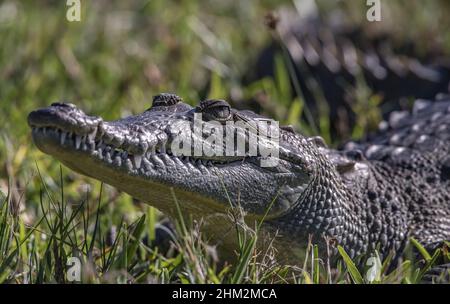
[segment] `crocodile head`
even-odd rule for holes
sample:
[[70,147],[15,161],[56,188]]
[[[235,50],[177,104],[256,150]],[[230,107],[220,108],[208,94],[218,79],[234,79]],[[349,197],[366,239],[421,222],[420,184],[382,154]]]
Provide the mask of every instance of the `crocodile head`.
[[[314,177],[315,167],[311,151],[315,146],[306,138],[294,133],[288,128],[278,128],[275,122],[248,111],[238,111],[232,108],[223,100],[204,100],[196,108],[183,103],[180,97],[170,94],[161,94],[154,97],[152,107],[140,114],[113,121],[105,121],[101,118],[87,115],[73,104],[56,102],[49,107],[30,112],[28,119],[32,132],[33,141],[40,150],[51,155],[73,170],[114,186],[170,215],[175,215],[176,209],[175,199],[179,202],[182,212],[197,217],[215,214],[227,215],[229,206],[241,206],[249,218],[277,218],[288,212],[298,203],[299,199]],[[200,127],[201,133],[196,132],[196,127]]]

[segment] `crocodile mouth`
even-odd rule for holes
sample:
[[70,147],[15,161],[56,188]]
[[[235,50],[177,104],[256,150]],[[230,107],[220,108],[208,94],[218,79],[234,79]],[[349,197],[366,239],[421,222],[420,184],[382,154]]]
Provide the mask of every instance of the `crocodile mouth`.
[[[221,167],[227,165],[234,165],[244,161],[246,157],[230,157],[218,159],[205,158],[179,155],[175,155],[167,146],[161,145],[157,145],[148,151],[142,154],[133,153],[125,149],[106,142],[101,136],[97,136],[95,132],[87,134],[78,134],[72,131],[68,131],[55,127],[40,127],[34,126],[32,129],[32,136],[35,143],[42,151],[55,156],[62,156],[67,153],[88,155],[93,158],[115,168],[121,168],[130,172],[138,173],[141,171],[146,172],[164,170],[169,163],[190,167],[201,168]],[[246,159],[251,160],[251,156]]]
[[[221,167],[232,166],[238,166],[244,160],[231,160],[225,161],[205,159],[183,156],[176,156],[171,151],[158,146],[142,155],[133,154],[126,150],[116,147],[112,144],[107,144],[101,136],[95,134],[95,132],[81,135],[71,131],[67,131],[53,126],[49,127],[42,127],[32,126],[32,138],[37,147],[42,151],[55,157],[68,167],[80,173],[113,185],[122,190],[130,193],[144,201],[151,200],[152,205],[171,214],[172,210],[165,210],[170,204],[166,203],[172,199],[168,186],[173,189],[176,196],[184,199],[184,207],[198,214],[202,214],[207,210],[222,213],[225,205],[210,197],[196,194],[184,187],[176,186],[176,179],[171,180],[170,169],[175,169],[192,181],[200,180],[206,176],[216,176]],[[144,193],[142,189],[148,189]]]

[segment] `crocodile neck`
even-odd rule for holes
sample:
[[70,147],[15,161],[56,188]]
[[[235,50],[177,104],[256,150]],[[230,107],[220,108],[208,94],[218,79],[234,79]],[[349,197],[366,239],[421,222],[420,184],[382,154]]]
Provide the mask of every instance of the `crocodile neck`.
[[355,256],[367,251],[368,245],[368,236],[365,215],[357,202],[361,193],[361,188],[368,183],[369,176],[367,172],[352,176],[350,180],[344,181],[341,176],[336,172],[335,167],[323,154],[317,152],[316,157],[321,160],[317,168],[318,172],[298,202],[289,213],[270,224],[276,227],[281,227],[285,228],[279,233],[291,236],[293,240],[302,244],[312,243],[317,244],[324,250],[331,243],[337,243],[350,249],[349,255]]

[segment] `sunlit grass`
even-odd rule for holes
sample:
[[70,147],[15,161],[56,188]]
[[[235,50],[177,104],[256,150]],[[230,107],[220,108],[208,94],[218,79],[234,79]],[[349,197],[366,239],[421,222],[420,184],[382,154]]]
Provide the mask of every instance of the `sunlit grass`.
[[[40,174],[36,177],[39,181],[39,206],[32,224],[27,224],[23,217],[13,212],[10,193],[2,194],[0,205],[0,283],[42,283],[46,282],[69,283],[67,275],[71,265],[66,263],[70,257],[78,257],[82,263],[81,282],[88,283],[245,283],[398,283],[411,283],[420,282],[425,273],[443,253],[440,249],[433,253],[429,253],[414,240],[412,244],[422,253],[424,262],[406,259],[394,269],[390,269],[391,255],[382,261],[378,255],[372,257],[379,267],[370,278],[356,266],[361,260],[352,261],[346,253],[344,248],[338,247],[342,258],[332,269],[328,258],[324,259],[324,253],[320,253],[317,246],[309,243],[303,267],[278,263],[276,256],[276,249],[270,246],[263,251],[257,247],[259,223],[254,229],[243,227],[241,220],[237,230],[240,240],[234,263],[221,263],[217,257],[216,249],[206,242],[201,232],[201,223],[187,222],[180,212],[175,222],[176,230],[171,241],[174,250],[168,255],[150,244],[151,235],[155,233],[156,226],[150,212],[137,214],[132,219],[121,216],[114,226],[118,227],[112,231],[111,218],[111,206],[104,194],[102,183],[97,193],[81,192],[75,201],[80,203],[72,204],[65,196],[65,189],[62,182],[64,174],[61,170],[59,192],[55,193],[46,184]],[[174,204],[178,207],[178,201],[174,195]],[[449,260],[448,252],[443,256]]]

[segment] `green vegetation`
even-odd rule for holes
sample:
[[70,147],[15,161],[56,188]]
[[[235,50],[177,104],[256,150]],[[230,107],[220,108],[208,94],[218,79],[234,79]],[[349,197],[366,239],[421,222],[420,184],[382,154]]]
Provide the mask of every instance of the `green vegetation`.
[[[164,0],[140,1],[83,1],[81,22],[68,22],[65,17],[66,11],[65,1],[9,1],[0,2],[0,283],[19,283],[67,282],[67,257],[78,257],[83,261],[82,282],[110,282],[257,283],[325,283],[366,282],[367,277],[356,269],[355,262],[348,259],[344,250],[340,249],[342,257],[337,269],[330,269],[328,262],[318,259],[318,248],[310,244],[303,267],[277,264],[272,247],[265,252],[257,252],[255,228],[244,230],[236,264],[224,264],[217,261],[215,250],[201,236],[201,225],[177,220],[176,224],[178,233],[170,255],[149,246],[155,237],[155,226],[164,217],[158,211],[100,182],[75,174],[33,147],[26,120],[27,114],[32,110],[62,99],[76,103],[89,113],[111,119],[143,111],[151,105],[151,96],[159,92],[175,92],[193,104],[207,97],[251,96],[263,93],[267,102],[262,110],[284,123],[292,124],[308,133],[313,127],[298,119],[306,108],[300,98],[293,99],[287,79],[290,72],[281,53],[277,63],[275,79],[266,79],[243,87],[242,77],[258,53],[271,37],[271,32],[264,25],[264,14],[280,6],[280,1],[168,1]],[[407,36],[426,37],[430,33],[440,33],[445,44],[450,45],[450,37],[437,5],[449,5],[444,0],[413,4],[408,1],[391,1],[392,11],[401,16],[395,19],[398,27],[408,29],[400,34]],[[398,282],[413,283],[420,279],[439,253],[428,253],[422,248],[425,263],[416,263],[407,258],[394,270],[388,268],[389,258],[384,261],[376,260],[383,268],[374,275],[374,283]],[[357,107],[361,112],[376,111],[376,100],[366,104],[364,100],[373,95],[361,87],[361,104]],[[364,16],[364,6],[356,5],[350,8],[342,4],[356,20]],[[319,128],[321,135],[330,140],[325,108]],[[362,120],[352,133],[359,137],[368,123]],[[319,1],[322,9],[330,8],[329,1]]]

